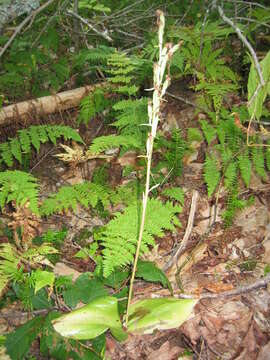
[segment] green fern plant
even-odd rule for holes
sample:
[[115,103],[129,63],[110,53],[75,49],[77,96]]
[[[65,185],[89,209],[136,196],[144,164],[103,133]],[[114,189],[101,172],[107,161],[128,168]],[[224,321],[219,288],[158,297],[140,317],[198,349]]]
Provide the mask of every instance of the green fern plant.
[[[140,207],[137,202],[135,202],[127,207],[123,213],[116,213],[115,216],[98,235],[98,239],[104,248],[102,251],[103,255],[103,262],[104,276],[107,277],[112,273],[115,268],[127,265],[132,264],[136,250],[137,241],[140,222]],[[157,199],[150,199],[148,204],[145,227],[141,249],[141,253],[147,252],[150,246],[155,246],[154,236],[163,237],[165,230],[174,231],[175,229],[175,225],[179,226],[180,224],[176,214],[181,212],[182,208],[179,206],[174,206],[171,202],[163,203]]]
[[110,83],[119,85],[117,86],[116,91],[121,94],[131,96],[136,94],[139,88],[136,84],[136,76],[135,78],[136,67],[133,63],[131,59],[127,57],[124,53],[116,52],[110,56],[107,60],[107,64],[108,68],[107,71],[109,75],[108,80]]
[[78,123],[82,123],[88,124],[89,121],[95,116],[106,109],[110,106],[111,102],[105,94],[104,90],[97,88],[95,91],[83,99],[80,104],[80,113],[78,119],[77,118]]
[[183,165],[183,158],[187,148],[187,146],[180,129],[172,129],[171,136],[168,140],[165,136],[158,136],[157,139],[155,148],[160,151],[161,155],[161,159],[156,168],[155,171],[159,171],[159,168],[166,167],[170,173],[170,175],[174,177],[182,175]]
[[39,214],[38,203],[38,188],[37,179],[30,174],[20,171],[16,170],[12,171],[9,170],[4,172],[0,172],[0,207],[3,209],[6,204],[12,202],[14,203],[16,207],[21,207],[28,203],[31,211],[36,214]]
[[28,264],[31,266],[36,264],[42,262],[46,256],[50,254],[54,254],[58,252],[56,249],[49,244],[44,243],[38,247],[33,247],[24,252],[20,252],[12,245],[8,243],[0,244],[0,295],[11,280],[16,282],[24,280],[27,274],[24,270],[24,264]]
[[0,144],[0,162],[5,163],[8,167],[12,167],[14,162],[14,157],[22,165],[22,160],[23,154],[28,154],[31,150],[32,145],[38,153],[40,145],[46,142],[52,142],[55,146],[56,140],[62,137],[66,140],[73,140],[80,143],[84,143],[81,138],[77,131],[73,129],[68,126],[56,125],[39,125],[37,126],[31,126],[27,129],[19,130],[18,133],[18,137],[12,138],[7,142]]
[[[207,123],[205,120],[201,122],[202,129],[209,146],[214,140],[219,142],[213,146],[218,156],[214,157],[209,155],[206,158],[204,165],[204,177],[208,190],[208,195],[211,196],[216,188],[220,180],[224,180],[225,188],[230,191],[235,185],[239,176],[240,175],[246,187],[249,186],[252,170],[252,166],[258,176],[265,180],[267,177],[266,166],[267,168],[267,160],[269,156],[269,152],[268,148],[263,146],[251,147],[247,146],[245,134],[235,125],[234,121],[230,116],[225,120],[222,118],[216,126]],[[259,138],[253,137],[253,141],[260,144]]]
[[57,193],[52,194],[45,200],[43,202],[40,207],[40,211],[41,215],[47,216],[51,215],[55,213],[61,213],[70,209],[75,210],[79,204],[87,208],[91,206],[95,208],[100,200],[104,207],[109,204],[109,199],[110,191],[105,187],[99,184],[88,182],[83,183],[70,186],[65,186],[61,187]]
[[126,148],[140,148],[141,146],[141,142],[136,137],[129,135],[123,136],[125,135],[110,135],[106,136],[102,136],[95,139],[92,143],[92,144],[89,148],[89,152],[93,154],[100,154],[100,153],[112,148],[117,148],[121,147],[125,149]]

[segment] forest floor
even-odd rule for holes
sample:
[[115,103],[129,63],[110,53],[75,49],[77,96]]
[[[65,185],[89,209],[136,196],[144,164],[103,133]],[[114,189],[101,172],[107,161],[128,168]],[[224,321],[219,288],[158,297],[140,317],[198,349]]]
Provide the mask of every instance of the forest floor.
[[[168,234],[165,238],[157,240],[158,246],[147,259],[154,261],[158,267],[165,269],[176,295],[187,294],[200,298],[195,308],[194,315],[178,329],[159,331],[151,335],[136,336],[131,334],[126,342],[118,343],[108,334],[107,339],[107,356],[114,360],[129,359],[169,360],[180,359],[211,359],[265,360],[270,359],[270,296],[269,289],[263,288],[233,296],[221,296],[222,293],[253,283],[264,274],[265,264],[270,264],[270,183],[263,182],[253,173],[250,187],[247,191],[255,196],[255,200],[253,204],[237,214],[232,227],[224,228],[221,214],[225,206],[225,192],[220,188],[218,201],[213,202],[209,200],[203,178],[204,142],[194,144],[194,151],[185,157],[183,175],[175,180],[177,185],[181,186],[185,193],[184,210],[179,216],[182,226],[174,235]],[[75,213],[71,212],[62,216],[51,216],[48,223],[40,225],[43,231],[49,228],[61,229],[64,225],[69,231],[62,253],[63,259],[55,266],[55,272],[59,275],[73,274],[76,278],[80,273],[93,270],[94,264],[91,260],[74,258],[79,246],[73,239],[86,229],[102,224],[101,218],[92,218],[86,210],[79,208]],[[70,168],[51,155],[59,153],[58,149],[45,146],[33,165],[32,172],[41,181],[41,192],[44,197],[62,185],[73,184],[90,179],[94,169],[100,165],[100,161],[92,160],[75,168]],[[183,102],[167,97],[162,128],[165,133],[175,126],[182,129],[185,136],[185,128],[198,126],[198,115],[195,116],[195,108]],[[20,311],[19,305],[13,304],[11,308],[0,309],[0,333],[9,331],[27,320],[28,315]],[[160,286],[136,281],[134,293],[134,298],[168,296],[170,292]],[[87,144],[97,135],[102,135],[104,128],[100,119],[95,119],[87,128],[82,126],[80,131]],[[121,183],[121,163],[115,159],[110,165],[110,180],[113,185]],[[171,261],[185,236],[186,246],[175,262]],[[172,89],[174,96],[183,95]],[[75,111],[69,118],[73,119],[77,116]],[[194,221],[188,226],[189,219]],[[168,268],[169,262],[174,263]],[[189,100],[193,97],[190,93]]]

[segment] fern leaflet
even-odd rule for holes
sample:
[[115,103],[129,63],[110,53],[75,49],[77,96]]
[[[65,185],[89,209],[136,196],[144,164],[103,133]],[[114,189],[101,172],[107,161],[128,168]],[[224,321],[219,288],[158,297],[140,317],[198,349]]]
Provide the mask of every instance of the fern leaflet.
[[220,177],[220,172],[217,165],[217,161],[212,157],[208,155],[207,154],[206,159],[204,165],[204,178],[207,185],[208,193],[209,198],[212,195],[216,188],[219,182],[221,175]]
[[38,152],[40,148],[40,144],[50,141],[54,144],[56,144],[56,140],[62,136],[65,140],[73,140],[77,142],[83,143],[81,138],[77,131],[67,126],[57,125],[40,125],[36,126],[31,126],[27,129],[21,130],[18,133],[18,137],[12,138],[7,142],[0,144],[0,159],[9,167],[13,166],[13,157],[22,165],[22,154],[31,152],[31,146],[32,144],[37,152]]
[[183,190],[179,187],[171,187],[173,188],[168,188],[163,191],[162,190],[162,195],[166,196],[170,198],[179,202],[183,205],[184,201],[184,197],[185,195]]
[[109,135],[107,136],[102,136],[95,139],[89,149],[90,153],[97,154],[99,154],[109,149],[121,147],[126,148],[139,148],[141,147],[141,143],[136,137],[129,135]]
[[90,206],[95,207],[100,200],[104,207],[109,204],[109,194],[108,190],[104,187],[100,185],[89,182],[84,182],[84,183],[71,186],[63,186],[57,193],[51,194],[49,198],[44,201],[41,206],[40,209],[41,214],[47,216],[51,215],[54,213],[61,213],[70,209],[75,210],[79,204],[87,208]]
[[[104,276],[107,277],[111,274],[116,267],[127,265],[132,263],[136,248],[138,236],[140,220],[141,215],[136,202],[127,207],[124,212],[115,214],[115,218],[110,221],[105,227],[103,231],[98,235],[98,239],[104,247],[103,254],[104,259],[103,264]],[[160,200],[154,199],[150,199],[148,203],[145,225],[141,250],[142,254],[148,251],[149,247],[155,245],[154,236],[162,237],[164,234],[164,230],[174,231],[176,225],[180,225],[178,218],[176,216],[177,213],[181,212],[181,207],[172,205],[172,203],[168,202],[164,205]]]
[[252,159],[255,170],[258,175],[265,180],[266,180],[267,177],[265,169],[264,159],[264,155],[263,148],[261,147],[253,147],[252,150]]
[[246,186],[248,187],[250,183],[251,173],[252,167],[251,162],[249,156],[249,152],[247,148],[244,153],[238,156],[238,163],[240,171],[241,176]]
[[18,170],[1,172],[0,173],[0,207],[4,207],[8,203],[14,201],[17,207],[24,206],[29,201],[29,207],[33,213],[37,214],[39,213],[38,206],[38,186],[36,178],[30,174]]

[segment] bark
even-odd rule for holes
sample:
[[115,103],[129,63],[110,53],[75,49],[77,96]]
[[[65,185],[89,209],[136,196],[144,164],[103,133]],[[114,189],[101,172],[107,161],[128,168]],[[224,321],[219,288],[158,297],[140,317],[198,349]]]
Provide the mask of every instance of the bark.
[[0,3],[0,33],[3,29],[4,25],[24,14],[28,14],[39,7],[40,5],[40,1],[38,0],[1,0]]
[[87,95],[92,92],[98,87],[102,87],[104,84],[99,84],[97,85],[90,85],[59,93],[55,95],[43,97],[22,102],[11,105],[5,107],[0,110],[0,125],[9,123],[13,120],[22,120],[26,121],[38,116],[46,115],[78,106],[81,100]]

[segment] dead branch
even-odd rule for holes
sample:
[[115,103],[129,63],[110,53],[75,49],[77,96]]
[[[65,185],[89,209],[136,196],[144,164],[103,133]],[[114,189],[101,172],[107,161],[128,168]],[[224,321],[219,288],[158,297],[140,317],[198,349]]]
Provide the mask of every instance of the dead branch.
[[[269,274],[264,277],[263,278],[258,280],[251,284],[238,287],[236,289],[224,292],[219,293],[215,293],[203,294],[199,296],[199,300],[208,298],[212,298],[229,297],[243,294],[263,288],[267,287],[267,286],[270,282],[270,274]],[[189,299],[194,298],[194,295],[182,294],[178,294],[177,297],[182,298]]]
[[108,34],[108,30],[102,31],[99,30],[94,26],[87,20],[82,17],[78,14],[70,10],[69,9],[66,13],[74,17],[80,21],[88,27],[98,35],[102,37],[108,41],[111,42],[113,41],[111,37]]
[[14,119],[24,120],[25,121],[29,120],[35,116],[47,115],[53,113],[72,108],[78,106],[83,97],[87,96],[88,94],[92,92],[98,87],[104,86],[104,83],[99,84],[86,86],[63,92],[59,93],[55,95],[47,96],[18,103],[11,105],[5,107],[0,110],[0,125],[6,124],[10,122]]
[[192,231],[194,220],[197,204],[198,195],[198,191],[194,190],[193,192],[192,199],[188,221],[188,222],[184,236],[183,240],[181,241],[180,245],[173,256],[164,267],[163,271],[167,271],[172,265],[176,263],[179,258],[183,253],[186,250],[189,238]]

